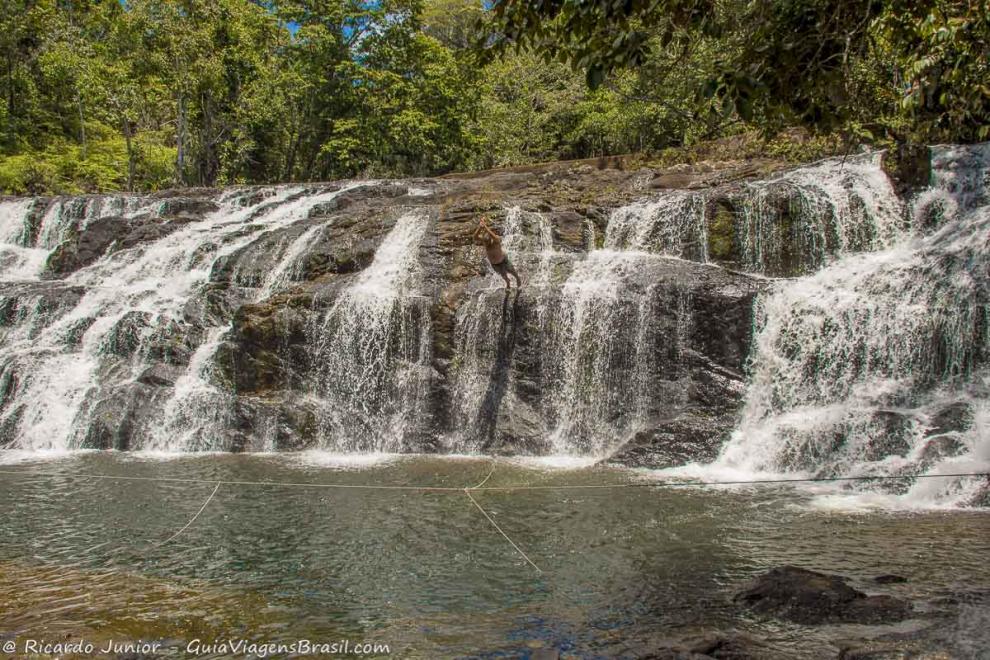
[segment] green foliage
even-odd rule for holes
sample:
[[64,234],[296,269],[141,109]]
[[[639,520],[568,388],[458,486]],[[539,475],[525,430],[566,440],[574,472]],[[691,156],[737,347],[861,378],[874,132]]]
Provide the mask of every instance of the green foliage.
[[921,2],[896,0],[878,22],[878,30],[892,52],[902,71],[904,90],[900,106],[919,127],[922,136],[936,139],[973,141],[990,139],[990,3],[985,0],[962,1],[926,0]]
[[[89,130],[96,135],[88,141],[84,154],[81,145],[65,140],[54,141],[43,150],[4,157],[0,157],[0,191],[10,194],[73,194],[121,190],[126,186],[128,153],[124,137],[109,133],[103,125],[89,124]],[[175,150],[160,143],[160,136],[142,135],[134,146],[138,179],[142,184],[139,190],[154,190],[166,187],[171,183]]]
[[[43,193],[314,180],[358,176],[406,176],[626,153],[698,156],[695,146],[721,138],[761,132],[763,140],[746,140],[748,157],[768,154],[795,160],[845,148],[834,138],[885,145],[892,141],[984,139],[988,138],[987,1],[698,0],[500,0],[490,5],[477,0],[285,0],[275,3],[222,0],[5,0],[0,26],[0,192]],[[798,124],[825,136],[802,141],[768,139]]]
[[770,135],[794,124],[825,132],[844,130],[851,141],[916,140],[942,139],[964,141],[989,138],[990,94],[987,54],[990,50],[990,4],[985,0],[937,0],[880,2],[876,0],[769,0],[712,2],[705,0],[595,0],[553,0],[535,3],[524,0],[497,0],[492,8],[492,37],[478,43],[482,55],[503,54],[510,49],[531,49],[540,56],[565,62],[585,72],[589,86],[595,88],[613,72],[670,61],[676,52],[693,53],[706,44],[710,51],[702,65],[711,71],[693,87],[695,126],[706,123],[722,132],[724,124],[742,120]]

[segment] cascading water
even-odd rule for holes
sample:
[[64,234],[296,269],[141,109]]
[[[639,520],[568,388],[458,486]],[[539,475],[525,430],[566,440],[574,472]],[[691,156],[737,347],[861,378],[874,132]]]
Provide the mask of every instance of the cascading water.
[[739,260],[744,268],[759,272],[790,275],[812,272],[826,264],[830,258],[858,252],[871,251],[891,246],[906,231],[904,210],[881,166],[882,154],[870,154],[845,160],[829,160],[817,165],[796,169],[764,181],[745,184],[741,192],[730,196],[740,220],[738,227]]
[[[679,212],[694,205],[686,195],[675,204],[636,204],[616,210],[609,220],[604,249],[591,251],[586,257],[555,251],[550,225],[545,215],[509,208],[503,228],[503,244],[525,278],[523,293],[506,291],[493,275],[487,280],[488,286],[472,292],[457,314],[456,374],[452,387],[453,448],[460,451],[490,451],[499,447],[501,436],[518,442],[521,436],[531,437],[535,453],[602,456],[638,429],[662,407],[683,404],[683,387],[671,387],[685,368],[678,355],[689,340],[691,317],[688,303],[689,293],[674,282],[651,279],[668,258],[643,251],[663,210],[680,222]],[[513,365],[521,362],[531,375],[521,381]],[[674,309],[674,315],[659,312]]]
[[662,254],[707,262],[707,233],[705,209],[707,201],[707,194],[680,190],[664,193],[654,200],[636,203],[617,209],[610,217],[604,247],[611,250],[641,251]]
[[322,448],[348,452],[396,452],[406,448],[405,440],[423,420],[430,367],[429,303],[419,290],[421,274],[419,248],[429,224],[429,218],[421,211],[402,215],[380,245],[371,264],[355,276],[324,315],[311,324],[310,334],[316,368],[314,391],[322,401],[319,413],[319,443]]
[[[34,306],[32,311],[16,314],[0,353],[5,387],[0,422],[8,446],[33,449],[69,448],[89,443],[95,417],[108,414],[100,408],[106,394],[149,376],[148,372],[189,361],[186,375],[179,374],[172,396],[162,403],[161,415],[145,415],[139,421],[141,446],[157,449],[225,448],[213,424],[198,413],[231,396],[203,383],[203,373],[210,365],[209,347],[219,340],[223,327],[191,326],[186,317],[216,263],[263,235],[305,218],[311,208],[334,197],[338,191],[312,193],[301,188],[288,187],[258,191],[233,190],[218,197],[215,210],[198,221],[179,225],[154,242],[107,252],[102,258],[33,295],[19,295],[15,307]],[[83,231],[91,220],[108,218],[126,231],[127,219],[158,210],[162,203],[152,200],[81,199],[54,202],[45,213],[33,243],[56,251],[71,232]],[[28,214],[22,236],[32,235]]]
[[651,199],[617,209],[611,216],[604,248],[616,250],[637,250],[705,262],[724,262],[750,272],[789,276],[816,271],[831,258],[856,252],[871,251],[889,246],[906,231],[905,211],[881,166],[881,154],[870,154],[842,160],[832,159],[810,166],[793,169],[765,180],[724,186],[704,191],[668,190]]
[[[224,433],[233,423],[235,397],[232,392],[216,383],[214,356],[230,326],[207,328],[207,337],[192,354],[186,371],[176,381],[171,397],[166,403],[145,447],[153,450],[182,451],[209,449],[227,449],[223,441]],[[329,202],[350,188],[344,188],[311,195],[295,196],[292,190],[286,191],[288,201],[280,203],[267,213],[252,220],[256,227],[259,223],[269,230],[285,227],[306,218],[311,210],[321,204]],[[280,257],[255,298],[264,297],[285,280],[304,248],[295,241]],[[249,241],[238,241],[218,252],[212,264],[246,245]],[[302,236],[311,237],[315,233],[308,229]],[[249,240],[257,240],[259,233],[252,233]]]
[[[577,205],[539,213],[510,205],[504,214],[503,241],[524,282],[509,294],[494,274],[476,277],[482,253],[468,243],[470,202],[433,221],[440,184],[425,193],[392,183],[232,189],[152,196],[0,200],[0,444],[25,449],[108,447],[177,451],[315,447],[342,452],[436,451],[583,455],[597,457],[684,441],[672,456],[649,455],[646,464],[676,465],[697,457],[700,444],[714,457],[742,408],[741,421],[713,470],[882,475],[943,471],[986,461],[988,366],[986,171],[990,150],[986,146],[935,150],[932,189],[917,195],[908,214],[873,155],[824,162],[753,182],[729,183],[704,191],[670,191],[612,210],[599,245],[601,210]],[[927,492],[929,499],[966,503],[984,496],[957,483],[952,495]],[[757,306],[757,335],[751,336],[754,295],[769,289]],[[765,275],[801,275],[784,282]],[[742,372],[750,351],[750,382]]]
[[[677,298],[676,287],[671,291],[661,283],[644,283],[642,275],[648,273],[652,262],[664,258],[644,253],[603,249],[594,252],[578,263],[563,287],[548,341],[550,360],[545,373],[545,381],[549,394],[545,407],[551,426],[550,440],[553,453],[605,456],[619,442],[641,427],[648,405],[657,403],[667,393],[652,387],[651,377],[667,371],[659,346],[681,347],[684,338],[676,336],[679,323],[672,328],[664,327],[663,316],[657,313],[657,306],[675,309],[678,317],[686,310]],[[667,400],[672,406],[681,403]]]
[[[798,472],[819,475],[907,475],[986,471],[990,466],[990,207],[986,206],[986,145],[935,152],[933,182],[955,210],[934,233],[920,238],[909,236],[884,251],[847,257],[814,275],[780,285],[759,305],[759,329],[752,357],[751,378],[741,424],[714,467],[752,472]],[[986,503],[986,486],[976,479],[948,479],[931,481],[919,480],[899,495],[903,501],[947,504]],[[888,487],[904,490],[904,482],[889,482]],[[921,198],[927,202],[936,197],[927,191]]]
[[[467,299],[458,310],[455,333],[456,362],[451,390],[450,423],[454,430],[446,440],[449,450],[463,452],[479,452],[489,450],[493,443],[500,410],[515,411],[523,409],[517,399],[515,383],[511,383],[511,362],[518,330],[524,320],[518,317],[520,291],[507,290],[486,264],[487,277],[478,287],[469,290]],[[514,205],[507,210],[502,232],[503,247],[525,278],[523,283],[534,314],[533,327],[538,338],[544,336],[554,293],[555,264],[569,259],[555,250],[550,222],[544,214],[525,211]]]
[[262,284],[256,298],[260,300],[282,291],[299,271],[301,258],[305,255],[306,250],[318,242],[324,229],[324,225],[314,225],[305,231],[289,244],[282,254],[278,264],[275,268],[269,271]]
[[553,453],[604,456],[657,417],[686,405],[685,388],[679,383],[687,369],[683,355],[690,348],[693,319],[690,302],[692,284],[678,281],[666,272],[672,257],[683,257],[686,250],[704,258],[704,201],[696,193],[680,192],[664,194],[658,201],[633,204],[611,212],[602,249],[592,251],[576,264],[561,290],[547,334],[543,383],[547,393],[543,407],[548,426],[550,448]]

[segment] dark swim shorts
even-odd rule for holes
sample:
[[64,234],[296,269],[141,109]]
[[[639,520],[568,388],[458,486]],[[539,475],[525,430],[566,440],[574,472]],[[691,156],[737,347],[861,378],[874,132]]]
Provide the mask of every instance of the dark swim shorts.
[[509,257],[507,256],[500,262],[496,264],[491,264],[495,272],[503,276],[509,274],[516,275],[516,271],[510,261]]

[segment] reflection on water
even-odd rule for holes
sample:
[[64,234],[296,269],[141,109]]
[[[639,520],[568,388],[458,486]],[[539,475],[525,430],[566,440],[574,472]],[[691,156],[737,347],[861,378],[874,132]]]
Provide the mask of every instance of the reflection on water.
[[[927,601],[990,583],[985,554],[990,518],[985,512],[850,514],[807,507],[808,498],[793,490],[710,491],[688,488],[644,488],[475,492],[474,497],[545,572],[541,575],[526,564],[459,491],[395,491],[224,484],[194,523],[169,545],[157,546],[191,520],[214,488],[212,481],[417,485],[463,488],[481,482],[492,468],[490,459],[393,456],[365,463],[286,455],[206,455],[166,461],[134,455],[88,452],[37,462],[23,461],[0,468],[0,497],[5,504],[0,550],[0,630],[17,635],[185,641],[233,636],[259,640],[363,640],[387,643],[400,657],[523,656],[542,646],[583,657],[637,656],[656,648],[659,641],[706,631],[742,631],[767,640],[790,656],[835,654],[841,626],[815,630],[743,617],[728,600],[742,582],[766,567],[788,563],[848,576],[861,589]],[[631,472],[601,467],[555,469],[500,460],[486,486],[626,483],[639,477]],[[78,473],[202,479],[203,483],[83,479]],[[869,580],[882,572],[904,574],[908,583],[878,587]],[[56,475],[30,475],[32,469]]]

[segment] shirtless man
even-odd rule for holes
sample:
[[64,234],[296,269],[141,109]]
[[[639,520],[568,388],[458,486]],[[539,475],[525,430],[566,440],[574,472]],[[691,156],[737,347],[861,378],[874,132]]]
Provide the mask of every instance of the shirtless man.
[[515,278],[517,288],[520,288],[520,278],[502,247],[501,237],[488,226],[486,217],[482,216],[479,221],[479,225],[473,236],[475,242],[484,246],[487,258],[492,267],[504,280],[507,288],[511,288],[509,275]]

